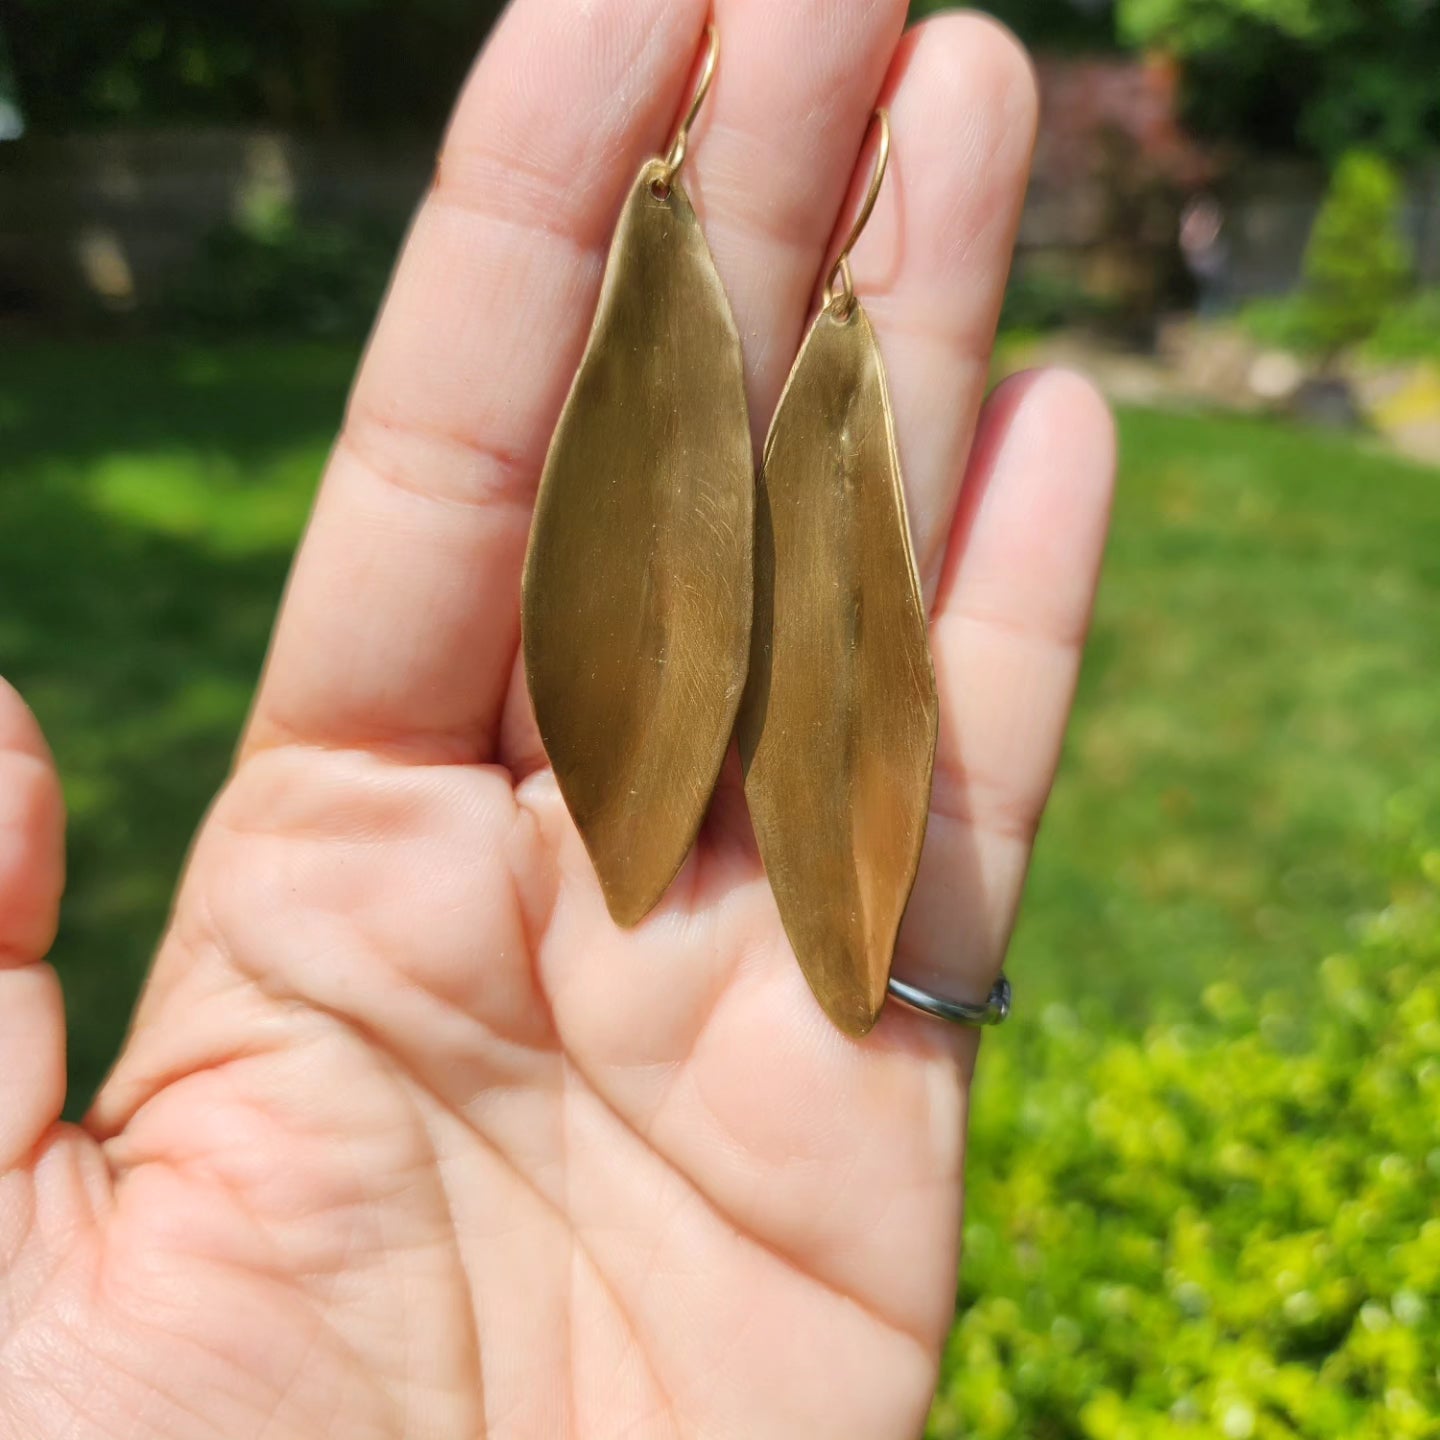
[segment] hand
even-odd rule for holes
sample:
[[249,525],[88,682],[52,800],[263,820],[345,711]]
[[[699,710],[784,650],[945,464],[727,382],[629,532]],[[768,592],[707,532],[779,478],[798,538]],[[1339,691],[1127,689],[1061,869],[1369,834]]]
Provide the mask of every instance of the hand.
[[[11,691],[0,694],[0,1429],[3,1440],[470,1440],[489,1437],[913,1437],[922,1425],[953,1307],[971,1034],[892,1008],[865,1042],[847,1041],[826,1022],[792,960],[757,858],[736,773],[727,774],[699,848],[659,912],[632,934],[614,928],[538,743],[517,663],[519,574],[538,471],[590,324],[612,223],[642,159],[666,145],[700,46],[705,0],[517,0],[469,84],[361,376],[302,551],[237,767],[200,834],[127,1048],[83,1129],[61,1126],[64,1019],[46,953],[61,885],[59,793],[37,728]],[[959,997],[982,998],[998,972],[1061,740],[1102,546],[1114,450],[1105,408],[1084,383],[1063,374],[1028,376],[980,404],[1035,129],[1036,97],[1026,58],[999,28],[975,16],[938,18],[901,39],[905,0],[716,0],[724,56],[686,174],[744,335],[757,440],[771,417],[833,244],[869,172],[861,144],[877,101],[893,111],[892,174],[854,267],[888,362],[944,714],[929,838],[896,969]]]

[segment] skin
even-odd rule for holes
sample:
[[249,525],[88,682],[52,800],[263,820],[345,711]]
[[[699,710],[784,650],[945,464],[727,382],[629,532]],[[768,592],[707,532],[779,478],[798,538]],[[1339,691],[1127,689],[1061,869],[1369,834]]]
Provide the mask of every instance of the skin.
[[[7,1440],[256,1440],[517,1437],[914,1437],[922,1426],[953,1304],[973,1034],[892,1008],[863,1043],[827,1024],[792,961],[761,871],[733,766],[694,857],[660,910],[634,933],[614,929],[540,750],[517,666],[519,575],[537,473],[592,316],[611,225],[639,163],[668,143],[707,20],[703,0],[516,0],[468,85],[360,378],[296,568],[243,747],[196,843],[126,1049],[83,1128],[62,1125],[64,1017],[47,953],[62,885],[62,802],[40,731],[13,691],[0,688],[0,1435]],[[877,102],[893,112],[892,174],[853,266],[889,368],[918,557],[930,603],[943,718],[931,830],[896,969],[955,996],[982,998],[999,970],[1061,741],[1101,553],[1114,464],[1111,425],[1089,385],[1064,373],[1026,375],[981,400],[1036,124],[1035,82],[1013,38],[978,16],[944,15],[903,36],[904,0],[715,0],[725,53],[685,171],[744,336],[757,446],[869,170],[867,123]]]

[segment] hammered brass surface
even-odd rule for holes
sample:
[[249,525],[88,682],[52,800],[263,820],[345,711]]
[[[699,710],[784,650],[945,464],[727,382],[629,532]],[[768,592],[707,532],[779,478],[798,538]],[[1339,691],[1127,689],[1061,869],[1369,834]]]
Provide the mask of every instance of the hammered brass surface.
[[826,306],[805,342],[771,428],[757,502],[755,617],[750,676],[738,729],[749,804],[766,870],[788,937],[816,997],[839,1029],[858,1037],[871,1030],[883,1006],[898,931],[916,876],[930,801],[939,712],[925,611],[913,556],[883,364],[869,319],[853,296],[844,316]]
[[747,669],[752,606],[754,474],[740,340],[729,304],[693,209],[673,171],[658,159],[642,168],[617,228],[591,337],[551,445],[537,499],[524,575],[523,640],[526,674],[539,729],[559,785],[596,868],[611,914],[622,925],[635,925],[658,903],[688,855],[704,817],[731,735]]

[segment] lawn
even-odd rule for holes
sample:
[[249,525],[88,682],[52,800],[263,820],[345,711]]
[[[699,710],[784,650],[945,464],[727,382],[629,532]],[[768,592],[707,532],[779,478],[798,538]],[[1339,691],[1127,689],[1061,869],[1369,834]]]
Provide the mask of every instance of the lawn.
[[[1010,967],[1025,1018],[1052,1001],[1097,1001],[1124,1026],[1184,1007],[1217,976],[1305,997],[1317,959],[1345,942],[1361,917],[1387,903],[1383,851],[1440,792],[1440,477],[1349,441],[1257,421],[1138,412],[1122,415],[1123,472],[1113,546],[1064,771],[1048,817]],[[70,999],[75,1100],[92,1092],[118,1042],[189,838],[224,771],[245,711],[294,544],[342,405],[353,355],[342,348],[256,345],[221,349],[11,344],[0,358],[0,669],[26,692],[54,743],[71,802],[71,882],[57,958]]]

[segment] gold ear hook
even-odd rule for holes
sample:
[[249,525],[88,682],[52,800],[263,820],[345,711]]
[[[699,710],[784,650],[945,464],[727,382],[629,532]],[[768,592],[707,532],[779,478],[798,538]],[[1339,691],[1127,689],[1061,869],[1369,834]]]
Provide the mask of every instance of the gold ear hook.
[[[874,170],[866,198],[829,275],[824,290],[824,304],[841,320],[848,316],[855,302],[855,292],[849,257],[871,218],[887,172],[891,143],[891,133],[888,112],[882,108],[875,112],[874,120],[880,130]],[[836,281],[841,281],[841,289],[836,290]]]
[[717,28],[713,22],[707,25],[705,33],[706,53],[694,96],[684,119],[679,126],[664,162],[665,173],[655,182],[666,191],[678,175],[686,159],[690,129],[695,122],[711,88],[718,64],[720,44]]

